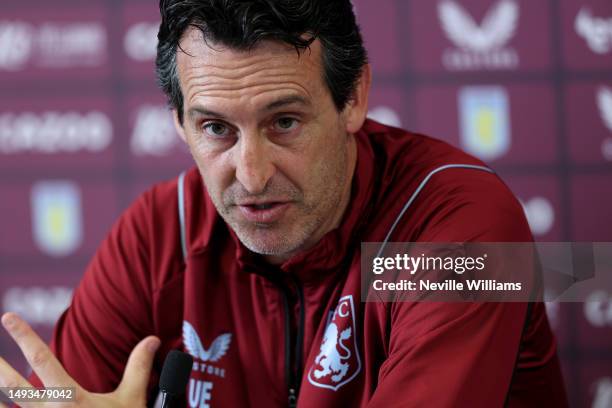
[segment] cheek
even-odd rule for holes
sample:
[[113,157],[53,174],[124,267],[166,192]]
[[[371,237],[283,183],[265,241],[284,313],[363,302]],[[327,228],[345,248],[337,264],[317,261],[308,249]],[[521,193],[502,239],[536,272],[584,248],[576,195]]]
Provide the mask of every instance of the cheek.
[[311,179],[311,168],[306,161],[303,155],[285,154],[284,156],[280,156],[275,165],[275,175],[271,178],[271,183],[274,187],[274,189],[295,190],[305,193],[308,191],[309,180]]
[[208,187],[216,192],[221,192],[230,186],[233,179],[232,173],[227,166],[217,165],[211,163],[207,163],[200,166],[200,171],[207,186]]
[[337,146],[326,146],[323,148],[310,152],[291,163],[291,169],[292,173],[299,181],[299,185],[305,194],[307,200],[312,203],[324,200],[326,196],[335,191],[336,185],[340,182],[338,172],[338,166],[342,161]]
[[199,156],[192,151],[195,160],[206,187],[210,195],[215,198],[220,198],[222,194],[231,184],[234,177],[234,173],[231,166],[221,157],[210,155],[199,155]]

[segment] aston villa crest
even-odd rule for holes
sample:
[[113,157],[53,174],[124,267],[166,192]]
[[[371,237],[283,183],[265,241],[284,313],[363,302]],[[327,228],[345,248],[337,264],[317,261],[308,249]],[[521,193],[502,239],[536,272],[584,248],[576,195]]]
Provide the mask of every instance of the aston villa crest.
[[32,224],[34,240],[40,249],[50,256],[59,257],[70,255],[79,248],[83,239],[83,226],[81,204],[81,194],[78,185],[70,181],[47,181],[37,182],[32,188],[31,194],[32,216]]
[[356,338],[355,312],[352,294],[341,298],[328,323],[324,334],[318,355],[308,373],[308,379],[311,384],[317,387],[326,388],[336,391],[357,376],[361,369],[361,363]]

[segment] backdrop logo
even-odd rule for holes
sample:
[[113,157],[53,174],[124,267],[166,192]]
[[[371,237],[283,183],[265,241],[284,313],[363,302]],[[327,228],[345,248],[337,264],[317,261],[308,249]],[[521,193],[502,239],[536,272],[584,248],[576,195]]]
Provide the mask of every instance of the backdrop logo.
[[438,3],[438,14],[442,28],[449,40],[453,42],[458,48],[445,50],[442,57],[443,65],[450,70],[467,70],[486,69],[490,70],[513,69],[517,67],[519,63],[518,53],[514,49],[505,47],[514,35],[517,27],[519,16],[519,7],[515,0],[500,0],[488,11],[480,25],[475,22],[472,16],[468,13],[454,0],[443,0]]
[[576,16],[574,23],[574,27],[577,34],[583,37],[591,51],[597,54],[604,54],[612,51],[612,18],[605,19],[597,17],[593,17],[589,8],[583,6]]
[[82,220],[80,191],[76,184],[66,181],[45,181],[36,183],[33,187],[31,193],[32,217],[34,239],[39,248],[49,255],[57,257],[69,255],[77,249],[82,241]]
[[584,303],[584,314],[587,321],[594,327],[601,328],[608,327],[612,327],[612,296],[603,290],[593,292],[589,295]]
[[159,27],[159,22],[142,22],[132,25],[128,30],[124,39],[124,49],[127,55],[132,59],[139,62],[147,61],[151,61],[155,59],[157,47],[157,34]]
[[[612,131],[612,89],[605,87],[600,87],[597,94],[597,102],[602,120],[604,124],[611,133]],[[612,161],[612,137],[605,137],[601,145],[602,154],[605,160]]]
[[369,117],[383,124],[395,127],[401,127],[401,121],[399,116],[395,110],[389,107],[385,106],[378,106],[371,109],[368,113],[368,117]]
[[612,132],[612,89],[605,87],[600,87],[598,91],[597,98],[598,105],[602,119],[607,128]]
[[352,294],[340,299],[338,304],[326,328],[321,346],[320,351],[308,373],[308,379],[311,384],[317,387],[330,389],[335,391],[356,377],[360,371],[361,365],[356,337],[355,313]]
[[604,377],[599,379],[596,383],[596,387],[595,394],[593,401],[592,408],[607,408],[612,407],[612,378],[608,377]]
[[90,67],[103,65],[107,59],[107,35],[105,26],[101,23],[93,22],[60,23],[52,22],[46,22],[37,26],[21,21],[0,21],[0,69],[15,71],[24,69],[28,64],[41,68],[53,68]]
[[460,90],[458,99],[461,142],[462,147],[468,152],[484,160],[495,160],[508,152],[511,140],[508,97],[504,88],[491,86],[475,86],[473,87],[465,87]]
[[18,22],[0,21],[0,70],[15,71],[20,69],[26,64],[32,53],[33,41],[32,29],[29,25],[22,22]]
[[166,106],[162,105],[143,105],[138,110],[136,116],[135,123],[130,142],[131,150],[134,155],[139,156],[149,155],[158,156],[168,155],[178,141],[170,114]]
[[537,196],[539,197],[534,197],[525,202],[521,201],[522,205],[532,233],[536,236],[541,236],[546,234],[550,231],[554,224],[555,216],[554,208],[548,199]]
[[72,292],[70,288],[61,286],[49,287],[11,287],[3,294],[2,304],[3,310],[16,312],[27,321],[31,324],[53,326],[57,320],[70,303]]
[[62,152],[69,153],[75,153],[81,151],[100,152],[109,146],[113,137],[113,129],[111,121],[105,113],[97,111],[91,111],[83,114],[72,111],[64,112],[47,111],[42,113],[26,112],[15,113],[7,112],[0,113],[0,153],[9,154],[30,153],[53,154]]

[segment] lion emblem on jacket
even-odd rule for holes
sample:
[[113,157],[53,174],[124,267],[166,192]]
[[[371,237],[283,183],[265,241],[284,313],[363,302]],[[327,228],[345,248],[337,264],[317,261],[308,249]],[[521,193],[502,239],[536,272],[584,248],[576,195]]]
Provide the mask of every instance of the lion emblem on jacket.
[[[351,355],[351,351],[347,348],[343,342],[349,339],[352,331],[350,327],[344,330],[338,335],[338,328],[335,323],[330,323],[325,332],[323,342],[320,348],[320,352],[315,359],[315,363],[322,367],[322,369],[315,369],[313,373],[316,379],[320,379],[331,374],[331,380],[336,383],[346,376],[350,364],[346,361],[350,359]],[[342,350],[342,355],[339,351],[339,346]]]
[[344,385],[352,381],[361,372],[361,362],[356,337],[358,333],[355,321],[355,311],[352,294],[340,298],[335,308],[328,312],[328,318],[322,334],[320,349],[312,361],[307,377],[310,384],[316,387],[324,388],[336,391]]

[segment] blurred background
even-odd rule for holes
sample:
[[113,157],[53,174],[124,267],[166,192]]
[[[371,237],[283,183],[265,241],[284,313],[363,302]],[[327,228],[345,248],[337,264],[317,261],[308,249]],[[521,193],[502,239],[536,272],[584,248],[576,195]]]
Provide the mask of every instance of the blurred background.
[[[612,0],[354,0],[354,5],[368,48],[374,74],[370,116],[382,122],[441,138],[485,160],[500,174],[522,202],[535,238],[541,241],[612,241]],[[191,159],[175,133],[163,95],[156,87],[153,66],[159,17],[155,0],[63,0],[45,1],[24,0],[0,4],[0,310],[18,311],[47,339],[94,251],[120,213],[152,183],[177,176],[181,170],[191,166]],[[603,289],[590,294],[590,302],[546,305],[556,334],[571,403],[576,407],[612,407],[612,293]],[[7,335],[0,334],[0,354],[25,373],[28,368]]]

